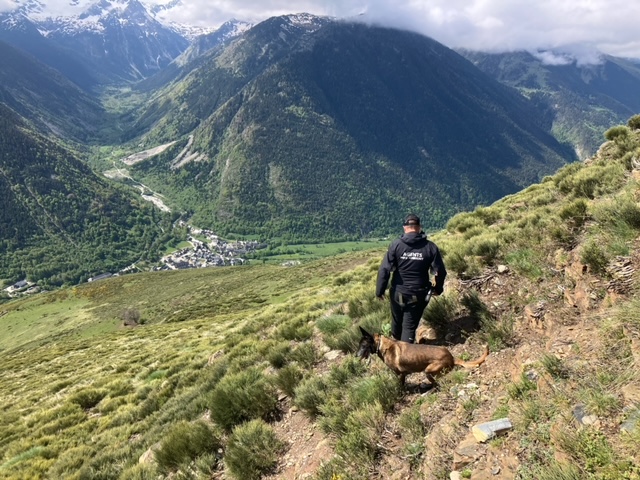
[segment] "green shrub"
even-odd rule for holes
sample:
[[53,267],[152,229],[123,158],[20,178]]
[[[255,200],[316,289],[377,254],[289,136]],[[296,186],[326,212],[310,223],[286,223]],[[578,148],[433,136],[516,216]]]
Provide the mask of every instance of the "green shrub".
[[276,332],[276,337],[288,340],[303,341],[311,338],[313,331],[312,327],[309,323],[310,318],[306,315],[301,315],[281,325]]
[[476,239],[472,242],[471,253],[482,258],[485,265],[492,265],[500,252],[500,243],[497,239],[484,236]]
[[221,443],[210,426],[201,421],[191,422],[181,421],[171,426],[161,440],[160,445],[155,452],[155,457],[161,472],[166,473],[177,470],[187,465],[201,455],[217,451],[217,449],[221,447]]
[[326,383],[329,388],[339,390],[344,392],[345,385],[349,384],[355,378],[361,377],[367,370],[364,363],[354,356],[348,356],[339,364],[332,366],[328,374]]
[[346,421],[349,415],[352,411],[352,408],[340,399],[336,397],[330,398],[318,408],[321,416],[318,421],[318,424],[324,433],[340,436],[345,433],[346,425]]
[[588,217],[588,203],[583,199],[578,199],[566,205],[558,212],[561,219],[570,222],[571,227],[578,228],[584,224]]
[[310,376],[302,381],[294,390],[294,401],[295,405],[310,415],[315,417],[320,414],[322,405],[326,402],[328,397],[327,386],[322,377],[316,376]]
[[423,314],[423,318],[428,325],[435,329],[439,337],[443,338],[448,330],[450,324],[455,318],[460,305],[456,296],[452,292],[451,294],[447,293],[447,294],[432,298]]
[[298,362],[301,365],[306,368],[311,368],[318,360],[318,356],[315,348],[312,343],[302,343],[295,348],[291,353],[291,359]]
[[211,393],[209,404],[212,419],[223,428],[228,431],[238,424],[245,421],[263,417],[275,411],[277,403],[275,388],[258,368],[251,368],[244,371],[223,377]]
[[380,405],[384,412],[388,412],[392,409],[402,394],[400,384],[395,376],[385,370],[384,372],[373,376],[359,379],[350,386],[347,395],[347,400],[352,409],[359,408],[368,405]]
[[477,207],[473,213],[474,216],[482,220],[485,225],[488,226],[492,225],[498,221],[501,217],[501,211],[496,207]]
[[82,408],[86,410],[95,407],[109,392],[105,389],[87,388],[76,392],[69,397],[70,402],[74,403],[78,405]]
[[269,363],[275,368],[281,368],[285,366],[290,360],[291,350],[291,345],[287,342],[279,342],[269,348],[266,353],[266,358]]
[[505,262],[517,272],[533,280],[539,279],[543,273],[542,267],[541,252],[536,252],[529,248],[525,248],[509,252],[505,257]]
[[323,334],[330,335],[334,335],[341,332],[345,329],[352,325],[352,321],[350,317],[345,315],[331,315],[331,316],[319,318],[316,322],[316,326]]
[[317,328],[322,332],[325,344],[330,348],[335,350],[337,349],[346,353],[355,351],[359,342],[360,334],[358,330],[353,327],[353,322],[351,318],[345,315],[332,315],[332,316],[320,318],[316,323]]
[[511,346],[515,343],[514,324],[511,318],[506,318],[498,319],[490,312],[488,308],[480,298],[479,294],[474,290],[470,290],[464,294],[461,300],[462,305],[469,311],[469,315],[480,325],[479,339],[488,344],[490,351],[495,351],[505,347]]
[[231,474],[238,480],[258,480],[265,474],[269,473],[277,464],[278,459],[285,448],[285,444],[279,440],[271,427],[262,420],[256,419],[234,428],[230,436],[225,450],[224,463]]
[[381,404],[375,404],[362,409],[358,409],[350,413],[345,422],[345,433],[339,437],[336,446],[336,452],[352,462],[350,463],[362,463],[366,465],[372,465],[379,451],[379,439],[384,426],[384,412]]
[[607,130],[604,134],[605,139],[611,141],[618,141],[625,138],[629,136],[629,128],[620,124],[619,126],[615,126]]
[[627,125],[631,130],[636,130],[640,129],[640,115],[634,115],[628,120]]
[[289,364],[278,371],[275,377],[275,383],[284,393],[291,397],[294,396],[295,389],[303,378],[303,372],[296,364]]
[[118,478],[118,480],[155,480],[158,476],[155,467],[151,465],[145,464],[139,464],[134,466],[123,471],[122,473]]
[[448,270],[456,273],[460,278],[468,277],[467,273],[470,269],[470,265],[466,258],[464,254],[458,251],[456,251],[449,253],[448,251],[445,259],[445,263]]
[[565,166],[558,171],[553,177],[553,182],[560,191],[564,193],[568,193],[568,190],[564,192],[561,186],[566,179],[572,176],[577,172],[583,169],[586,166],[581,162],[574,162]]
[[453,217],[447,222],[446,229],[450,232],[456,232],[463,233],[470,229],[478,227],[482,227],[486,226],[485,222],[480,216],[476,215],[472,212],[463,212],[458,214]]
[[591,239],[583,245],[580,253],[581,261],[588,266],[591,272],[595,274],[603,274],[609,262],[608,256],[603,248],[593,239]]
[[402,430],[402,436],[405,442],[403,448],[404,456],[407,457],[413,469],[418,466],[424,453],[424,439],[427,432],[424,422],[421,417],[419,404],[415,404],[404,409],[398,418],[398,425]]

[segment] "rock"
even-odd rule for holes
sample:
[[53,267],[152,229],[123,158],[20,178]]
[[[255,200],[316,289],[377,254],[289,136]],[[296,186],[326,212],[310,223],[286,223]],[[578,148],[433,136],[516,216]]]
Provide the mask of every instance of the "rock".
[[341,354],[342,352],[339,350],[332,350],[324,354],[324,358],[330,361],[337,359]]
[[583,417],[582,422],[585,425],[595,425],[599,424],[599,420],[597,416],[593,415],[588,415]]
[[455,470],[459,470],[480,458],[484,451],[484,447],[477,444],[473,435],[468,435],[458,446],[454,452],[452,466]]
[[572,413],[575,420],[580,424],[582,424],[582,419],[584,418],[585,414],[585,409],[584,405],[580,404],[576,404],[572,410]]
[[494,467],[491,472],[493,476],[494,475],[498,475],[501,471],[501,468],[499,467]]
[[513,428],[511,421],[507,418],[502,418],[500,419],[491,421],[476,425],[472,429],[472,434],[478,442],[485,442],[488,440]]
[[461,480],[461,473],[458,471],[452,471],[449,476],[449,479],[452,480]]
[[628,384],[621,388],[621,392],[625,401],[625,403],[630,404],[640,404],[640,386],[635,384]]
[[629,416],[625,422],[621,425],[621,431],[625,432],[630,433],[636,429],[640,423],[640,409],[634,409]]
[[509,270],[509,268],[505,265],[498,265],[497,270],[498,273],[501,274],[507,273]]
[[141,464],[150,464],[155,463],[155,453],[153,449],[153,447],[151,447],[140,456],[139,459],[138,463]]

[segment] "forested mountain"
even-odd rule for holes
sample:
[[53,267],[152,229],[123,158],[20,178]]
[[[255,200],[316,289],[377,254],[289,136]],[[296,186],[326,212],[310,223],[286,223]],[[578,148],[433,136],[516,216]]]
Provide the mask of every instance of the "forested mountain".
[[[183,138],[161,156],[135,166],[131,171],[193,213],[195,222],[224,232],[257,233],[270,237],[323,238],[388,232],[396,229],[404,211],[415,210],[423,215],[429,228],[442,225],[454,212],[497,199],[535,181],[573,159],[572,153],[553,138],[533,105],[515,91],[486,76],[461,56],[429,38],[408,32],[333,21],[306,15],[273,18],[255,26],[225,48],[211,50],[196,62],[183,67],[186,73],[175,83],[160,91],[127,132],[136,145],[143,143],[145,148]],[[186,146],[198,161],[178,165],[177,157]]]
[[99,101],[82,90],[59,72],[41,63],[29,54],[0,40],[0,102],[5,104],[30,121],[42,131],[66,138],[85,141],[95,137],[106,119],[106,113]]
[[542,59],[527,52],[515,52],[499,54],[491,54],[479,52],[461,51],[461,53],[483,71],[505,84],[516,88],[542,108],[553,121],[552,132],[559,140],[571,143],[580,157],[584,159],[594,154],[602,141],[603,133],[612,125],[620,123],[640,111],[640,65],[634,61],[602,55],[598,64],[578,64],[577,59],[566,56],[554,57],[560,64],[546,64]]
[[96,176],[85,163],[79,160],[69,151],[30,130],[27,124],[14,112],[0,102],[0,216],[0,264],[1,280],[15,281],[26,277],[45,285],[52,284],[75,283],[106,271],[114,272],[138,261],[154,258],[172,234],[170,219],[153,208],[132,201],[129,194],[110,185]]

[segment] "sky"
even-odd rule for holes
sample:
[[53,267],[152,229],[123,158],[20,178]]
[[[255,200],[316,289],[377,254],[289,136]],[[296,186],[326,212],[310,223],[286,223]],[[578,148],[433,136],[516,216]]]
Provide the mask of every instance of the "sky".
[[[540,58],[549,63],[567,63],[569,57],[552,53],[555,48],[569,53],[583,63],[592,63],[598,60],[598,51],[616,56],[640,58],[640,2],[632,0],[221,0],[181,0],[181,5],[171,11],[171,19],[184,24],[205,27],[216,27],[232,18],[255,22],[277,15],[303,12],[340,18],[357,19],[378,25],[405,29],[424,34],[452,48],[463,48],[496,52],[526,50],[539,53]],[[92,0],[41,0],[51,10],[64,14],[74,4],[85,4]],[[0,11],[11,5],[28,0],[0,0]],[[170,0],[140,0],[147,4],[163,4]]]

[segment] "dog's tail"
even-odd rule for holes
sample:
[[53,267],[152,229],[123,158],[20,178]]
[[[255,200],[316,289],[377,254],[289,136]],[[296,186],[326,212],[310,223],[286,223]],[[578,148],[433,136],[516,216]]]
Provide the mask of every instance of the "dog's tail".
[[475,360],[471,361],[465,361],[458,359],[454,359],[454,364],[457,365],[462,366],[465,368],[472,368],[476,367],[480,365],[485,361],[489,354],[489,350],[488,345],[485,345],[485,350],[482,356]]

